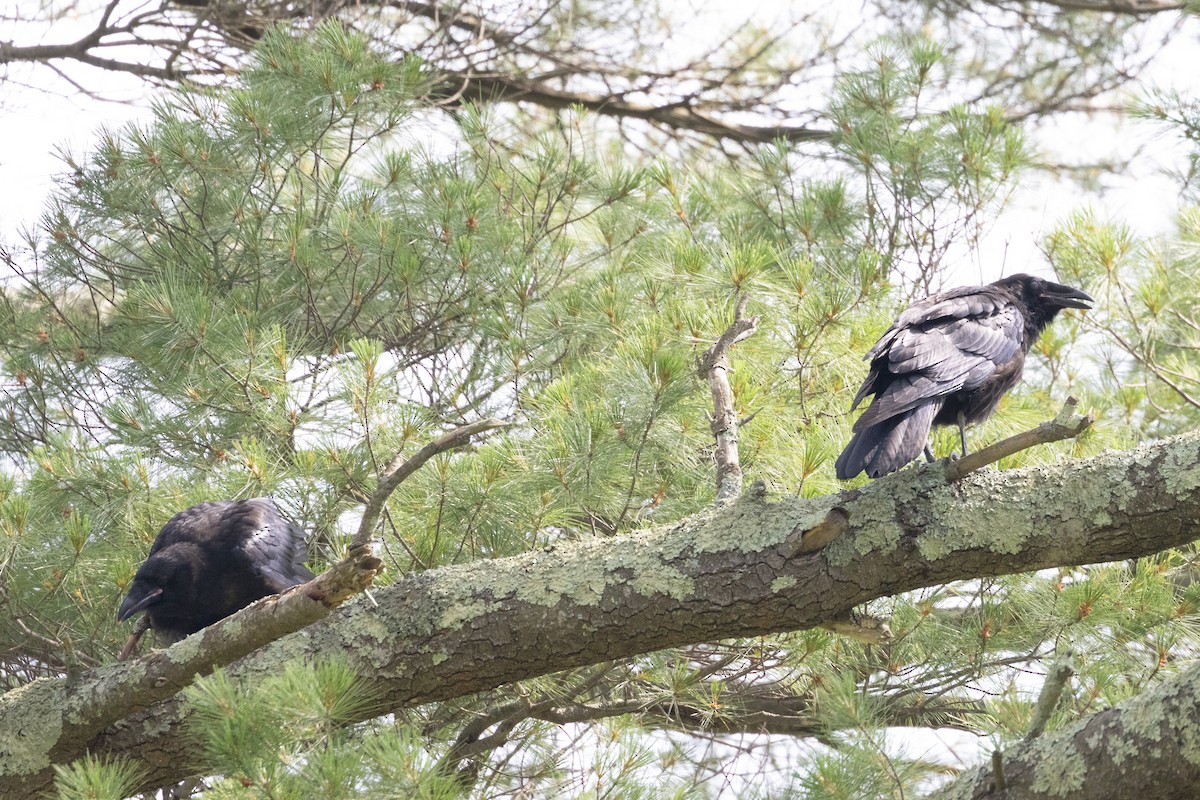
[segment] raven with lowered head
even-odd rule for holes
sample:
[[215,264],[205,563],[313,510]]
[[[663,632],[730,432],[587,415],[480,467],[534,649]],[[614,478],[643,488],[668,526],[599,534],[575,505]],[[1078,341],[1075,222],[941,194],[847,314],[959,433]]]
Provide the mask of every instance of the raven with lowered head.
[[1089,309],[1093,298],[1078,289],[1026,274],[1018,274],[984,286],[963,287],[936,294],[910,305],[866,354],[871,368],[850,409],[872,394],[872,402],[853,425],[854,436],[835,463],[838,479],[849,479],[864,471],[873,479],[898,470],[926,450],[931,425],[958,425],[965,455],[965,424],[985,420],[1021,377],[1026,355],[1035,340],[1063,308]]
[[120,622],[144,610],[150,627],[163,645],[173,643],[233,613],[259,599],[312,579],[315,575],[303,566],[306,555],[303,533],[282,517],[271,498],[254,498],[242,500],[206,502],[181,511],[166,523],[153,544],[148,557],[137,572],[117,613]]

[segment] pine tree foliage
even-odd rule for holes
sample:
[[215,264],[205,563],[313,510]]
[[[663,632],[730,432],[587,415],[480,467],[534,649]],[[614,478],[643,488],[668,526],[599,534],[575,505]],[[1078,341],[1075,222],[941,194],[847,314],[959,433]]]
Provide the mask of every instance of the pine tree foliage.
[[137,786],[141,777],[139,767],[117,760],[112,760],[90,756],[65,765],[56,765],[57,776],[55,786],[59,800],[121,800],[129,795]]
[[[487,109],[465,108],[448,128],[422,98],[430,77],[420,60],[384,55],[341,26],[327,23],[305,38],[269,32],[234,87],[170,92],[148,125],[104,133],[94,153],[71,157],[41,230],[7,255],[14,272],[0,308],[0,441],[9,467],[0,478],[0,530],[4,536],[0,677],[7,688],[112,660],[126,632],[113,613],[156,532],[176,510],[206,499],[270,494],[312,535],[312,566],[318,570],[342,552],[385,465],[464,423],[495,415],[512,424],[471,447],[438,454],[389,495],[376,533],[391,576],[678,520],[714,502],[712,403],[696,364],[746,297],[759,329],[733,350],[730,379],[739,416],[743,470],[774,492],[817,496],[838,490],[831,465],[849,432],[848,402],[862,377],[861,357],[907,297],[939,284],[946,249],[993,217],[1027,156],[1020,133],[986,105],[928,106],[929,81],[966,80],[951,57],[925,40],[884,43],[866,67],[840,77],[827,110],[839,131],[832,163],[784,142],[764,146],[736,165],[636,159],[603,145],[590,116],[578,111],[526,133]],[[822,630],[706,645],[590,667],[350,726],[373,701],[339,663],[295,664],[249,691],[218,672],[189,689],[204,797],[713,796],[756,788],[765,796],[893,798],[933,784],[948,768],[898,744],[897,733],[914,727],[966,731],[1003,743],[1025,735],[1044,664],[1069,645],[1078,653],[1077,672],[1050,725],[1081,717],[1136,692],[1196,649],[1200,595],[1191,552],[1170,552],[1136,562],[950,584],[882,601],[865,610],[889,620],[893,639],[869,645]],[[1178,242],[1158,248],[1081,215],[1053,237],[1049,249],[1061,276],[1103,299],[1086,323],[1064,318],[1039,341],[1024,385],[971,438],[983,442],[1043,420],[1069,390],[1106,417],[1087,437],[1014,455],[1008,467],[1081,454],[1191,425],[1197,323],[1194,214],[1182,217]],[[59,768],[60,797],[120,797],[135,780],[127,764],[87,761]],[[935,440],[941,453],[955,449],[956,432]]]
[[358,718],[355,706],[372,702],[369,694],[356,684],[357,676],[337,661],[310,665],[294,664],[252,692],[239,688],[220,671],[187,690],[194,709],[197,736],[203,743],[203,760],[196,766],[209,766],[224,777],[211,783],[203,796],[215,798],[296,798],[410,797],[432,800],[457,796],[451,779],[438,773],[413,732],[384,725],[372,730],[347,727],[345,721]]
[[[125,73],[155,84],[232,81],[272,23],[300,32],[334,19],[368,37],[384,51],[417,54],[437,74],[429,89],[452,115],[467,101],[502,104],[519,125],[537,128],[548,115],[570,115],[573,105],[592,109],[625,142],[654,153],[664,145],[690,147],[706,158],[714,144],[734,149],[782,137],[799,142],[827,141],[837,133],[828,123],[826,103],[838,75],[885,31],[935,42],[951,58],[970,67],[949,89],[960,100],[1002,108],[1010,119],[1029,121],[1066,116],[1081,110],[1109,112],[1102,93],[1131,84],[1181,28],[1188,4],[1163,0],[1068,1],[868,0],[851,7],[812,0],[783,3],[672,3],[641,0],[546,0],[533,4],[490,0],[394,3],[380,0],[336,0],[304,6],[265,2],[246,5],[204,0],[186,0],[150,9],[133,0],[92,3],[80,0],[18,5],[0,11],[0,18],[15,32],[4,54],[16,80],[41,89],[68,69],[76,92],[114,93],[113,77]],[[52,24],[63,17],[74,20],[75,26]]]
[[1087,211],[1071,217],[1050,236],[1047,249],[1060,271],[1096,286],[1108,313],[1087,323],[1104,343],[1103,354],[1094,368],[1109,376],[1115,410],[1132,429],[1145,431],[1151,435],[1168,435],[1193,428],[1200,410],[1200,366],[1195,355],[1200,347],[1200,313],[1197,244],[1200,240],[1200,213],[1195,206],[1183,210],[1176,221],[1176,234],[1168,239],[1143,240],[1123,225],[1103,222]]

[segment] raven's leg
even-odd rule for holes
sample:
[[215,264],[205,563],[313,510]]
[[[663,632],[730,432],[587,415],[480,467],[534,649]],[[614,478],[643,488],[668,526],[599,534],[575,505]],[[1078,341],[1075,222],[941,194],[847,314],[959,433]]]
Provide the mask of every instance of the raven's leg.
[[967,456],[967,447],[965,431],[965,415],[961,410],[957,416],[958,425],[960,430],[960,436],[962,448],[962,456]]
[[934,456],[933,452],[929,443],[927,442],[924,448],[924,454],[928,462],[932,463],[936,460]]

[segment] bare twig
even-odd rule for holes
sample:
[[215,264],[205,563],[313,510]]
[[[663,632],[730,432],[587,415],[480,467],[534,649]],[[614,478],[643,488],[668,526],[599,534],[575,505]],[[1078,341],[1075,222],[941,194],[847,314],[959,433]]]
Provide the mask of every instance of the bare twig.
[[618,94],[599,96],[577,91],[566,91],[556,88],[541,80],[531,80],[524,76],[461,74],[454,76],[435,91],[475,102],[488,102],[517,100],[552,109],[581,108],[621,119],[637,119],[659,124],[669,129],[688,131],[719,139],[727,139],[732,141],[766,143],[782,139],[793,142],[827,141],[836,135],[833,130],[793,125],[749,125],[722,119],[719,114],[703,113],[689,101],[663,105],[645,104],[628,101]]
[[757,316],[746,319],[743,314],[750,295],[744,293],[737,302],[734,321],[709,349],[698,360],[698,373],[708,381],[714,405],[714,416],[710,425],[716,441],[716,478],[718,503],[732,501],[740,495],[742,487],[742,474],[737,446],[739,422],[734,407],[732,390],[728,378],[729,363],[728,352],[732,345],[754,334],[759,320]]
[[427,444],[409,458],[404,459],[402,454],[397,454],[382,472],[378,485],[366,504],[359,528],[350,545],[364,544],[370,540],[374,526],[387,499],[403,481],[436,455],[466,445],[474,435],[510,425],[504,421],[493,418],[486,418],[454,429],[435,441]]
[[1092,415],[1078,416],[1074,413],[1078,403],[1077,398],[1069,397],[1055,419],[1041,423],[1037,427],[992,444],[946,465],[945,474],[947,482],[955,482],[969,474],[1004,458],[1034,446],[1076,437],[1093,424],[1095,420]]
[[126,661],[136,649],[139,643],[141,638],[150,627],[149,614],[143,614],[139,620],[120,653],[118,657],[119,661]]
[[1169,0],[1042,0],[1047,4],[1064,10],[1097,13],[1109,13],[1141,16],[1186,9],[1186,3]]

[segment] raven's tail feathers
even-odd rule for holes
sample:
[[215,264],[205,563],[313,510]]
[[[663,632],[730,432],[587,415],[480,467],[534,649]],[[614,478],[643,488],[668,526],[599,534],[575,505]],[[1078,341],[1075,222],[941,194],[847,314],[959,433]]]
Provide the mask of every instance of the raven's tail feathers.
[[890,417],[857,432],[836,461],[836,472],[838,479],[847,480],[864,471],[870,478],[877,478],[895,471],[920,456],[927,442],[931,425],[941,406],[942,402],[932,402],[919,406],[901,414]]

